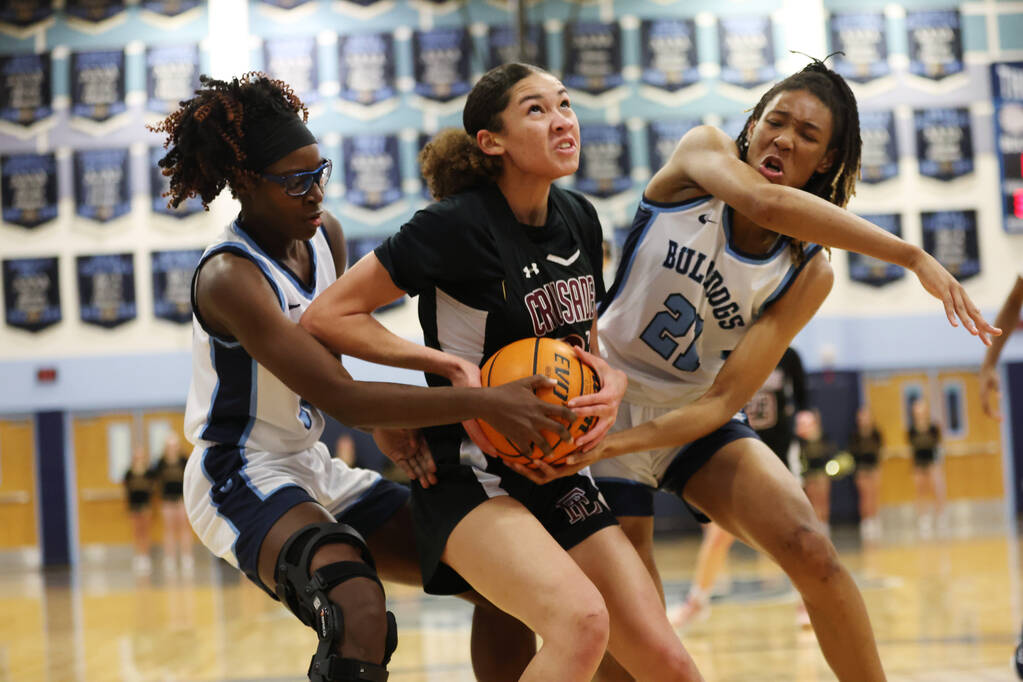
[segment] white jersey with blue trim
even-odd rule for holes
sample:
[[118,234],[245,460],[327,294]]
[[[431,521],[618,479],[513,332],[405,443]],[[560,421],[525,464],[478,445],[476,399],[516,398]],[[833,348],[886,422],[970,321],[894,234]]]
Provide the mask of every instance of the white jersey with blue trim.
[[[731,209],[721,200],[710,196],[669,204],[642,199],[625,245],[615,280],[602,306],[598,323],[600,344],[609,364],[628,373],[627,402],[654,407],[678,406],[695,400],[709,389],[725,360],[752,323],[789,287],[802,267],[793,265],[789,238],[781,236],[765,255],[745,254],[731,243]],[[816,244],[805,245],[806,263],[821,248]]]
[[[193,318],[193,369],[185,416],[185,434],[192,443],[199,446],[224,445],[281,453],[297,452],[311,447],[319,439],[325,420],[319,410],[304,400],[267,369],[255,361],[237,341],[211,335],[197,311],[195,300],[195,279],[193,275],[192,288]],[[291,320],[297,322],[314,298],[336,280],[335,264],[325,230],[321,227],[307,244],[311,262],[312,284],[309,288],[287,267],[266,254],[235,221],[203,254],[196,271],[212,256],[225,252],[249,259],[258,266],[274,291],[282,311]]]

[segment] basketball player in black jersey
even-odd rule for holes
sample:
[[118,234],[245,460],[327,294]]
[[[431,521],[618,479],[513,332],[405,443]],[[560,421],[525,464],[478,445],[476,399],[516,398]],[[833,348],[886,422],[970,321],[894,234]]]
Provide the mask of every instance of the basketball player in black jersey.
[[[415,214],[402,230],[354,266],[307,309],[301,323],[331,349],[374,362],[424,370],[430,384],[479,385],[479,367],[485,358],[511,341],[532,337],[567,338],[595,352],[597,345],[595,305],[602,296],[602,232],[595,210],[583,197],[552,184],[578,169],[579,127],[564,86],[550,74],[529,65],[507,64],[487,72],[468,96],[463,116],[464,131],[443,131],[424,149],[420,160],[432,194],[440,201]],[[442,592],[464,589],[466,583],[540,634],[544,644],[526,669],[522,680],[590,680],[607,647],[637,680],[700,680],[700,675],[669,624],[652,578],[614,519],[589,476],[577,474],[540,487],[479,450],[492,448],[470,423],[475,447],[461,427],[425,429],[425,436],[436,462],[436,483],[421,478],[413,486],[413,508],[427,591]],[[427,348],[397,337],[371,318],[372,310],[407,293],[419,295],[419,314]],[[625,387],[624,375],[597,358],[592,362],[603,383],[597,398],[598,438],[611,426]]]

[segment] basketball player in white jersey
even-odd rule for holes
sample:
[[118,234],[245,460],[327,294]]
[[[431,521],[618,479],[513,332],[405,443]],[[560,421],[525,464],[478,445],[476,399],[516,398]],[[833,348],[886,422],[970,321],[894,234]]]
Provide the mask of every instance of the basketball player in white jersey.
[[[193,370],[185,417],[185,432],[195,447],[185,470],[184,498],[189,521],[204,544],[285,605],[317,632],[320,641],[308,672],[311,680],[387,680],[386,664],[397,643],[393,616],[387,611],[379,577],[417,584],[418,560],[412,536],[406,488],[382,479],[376,472],[352,468],[332,457],[318,439],[323,428],[322,408],[343,423],[364,427],[403,427],[448,424],[477,416],[500,423],[517,444],[543,441],[541,428],[569,435],[553,418],[574,418],[566,408],[553,409],[530,392],[545,381],[538,377],[495,389],[428,388],[353,381],[338,360],[297,324],[304,310],[345,268],[346,252],[340,224],[320,206],[331,169],[304,123],[305,108],[286,84],[255,73],[228,82],[202,77],[200,90],[153,130],[167,134],[167,155],[159,162],[169,180],[172,206],[195,194],[208,204],[228,185],[242,206],[238,217],[203,254],[193,277]],[[492,656],[507,659],[510,680],[523,665],[517,652],[535,648],[532,632],[476,597],[487,609]],[[424,461],[409,461],[401,451],[395,456],[414,475],[428,475]],[[399,444],[384,436],[385,451]]]
[[[817,60],[770,89],[755,107],[736,143],[713,127],[697,127],[683,137],[670,160],[648,183],[599,323],[603,349],[609,364],[625,370],[630,379],[613,433],[589,452],[574,457],[564,470],[542,467],[538,472],[522,471],[538,480],[565,474],[591,462],[603,493],[656,578],[652,547],[654,490],[662,487],[680,496],[697,513],[771,556],[786,571],[805,601],[825,658],[841,681],[874,682],[885,678],[863,600],[793,475],[751,429],[741,409],[770,374],[797,332],[809,321],[830,291],[834,275],[818,243],[863,252],[914,270],[926,290],[943,301],[951,324],[957,314],[969,330],[983,339],[998,331],[985,322],[958,282],[928,254],[842,209],[852,194],[860,162],[860,136],[855,99],[843,79]],[[587,413],[585,397],[569,402],[579,414]],[[621,679],[609,664],[605,679]]]

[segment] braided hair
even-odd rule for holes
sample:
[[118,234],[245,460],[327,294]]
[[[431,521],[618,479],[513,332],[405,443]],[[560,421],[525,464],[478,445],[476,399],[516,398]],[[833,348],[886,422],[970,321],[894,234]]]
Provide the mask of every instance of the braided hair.
[[[828,144],[828,151],[837,150],[836,158],[828,170],[822,173],[815,172],[802,189],[844,208],[855,193],[855,185],[860,173],[861,151],[861,140],[857,105],[854,95],[844,79],[819,59],[811,58],[811,62],[800,71],[775,84],[758,102],[736,139],[740,157],[744,162],[748,151],[750,130],[763,114],[765,108],[781,91],[806,90],[816,97],[831,111],[833,123],[832,134]],[[794,259],[798,264],[803,258],[803,242],[793,243]]]
[[260,72],[249,72],[240,77],[225,82],[201,74],[199,87],[192,98],[181,102],[178,109],[156,126],[146,126],[149,130],[168,135],[163,147],[168,151],[158,162],[163,175],[170,178],[170,185],[168,206],[175,208],[189,197],[199,196],[205,208],[228,185],[235,197],[237,187],[257,181],[259,176],[247,162],[245,134],[248,127],[263,119],[299,115],[304,123],[308,118],[308,111],[285,81],[272,79]]

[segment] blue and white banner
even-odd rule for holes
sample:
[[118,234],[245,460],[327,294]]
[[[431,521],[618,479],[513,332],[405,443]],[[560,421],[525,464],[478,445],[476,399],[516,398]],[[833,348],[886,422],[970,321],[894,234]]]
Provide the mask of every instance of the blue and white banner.
[[180,102],[190,98],[199,86],[199,49],[197,44],[189,45],[159,45],[149,46],[146,51],[147,109],[160,114],[168,114],[177,109]]
[[11,326],[33,332],[37,332],[61,321],[61,310],[58,261],[56,257],[5,259],[2,264],[6,323]]
[[972,134],[969,109],[964,108],[939,108],[914,111],[914,125],[916,133],[917,155],[921,175],[943,180],[951,180],[972,172],[974,168]]
[[402,198],[400,171],[399,142],[397,135],[360,135],[352,137],[345,137],[342,142],[342,152],[344,160],[345,189],[345,198],[350,203],[370,209],[378,209],[389,205]]
[[1010,233],[1023,232],[1023,62],[991,64],[992,93],[994,109],[996,144],[1001,180],[1000,193],[1002,197],[1003,215],[1003,228]]
[[136,318],[135,278],[133,257],[131,253],[121,253],[76,257],[76,267],[81,321],[107,328],[112,328]]
[[979,249],[976,212],[972,210],[947,210],[949,211],[925,212],[921,213],[921,223],[923,235],[923,248],[961,282],[980,273]]
[[682,136],[687,132],[702,123],[698,120],[652,121],[648,123],[647,131],[648,139],[648,165],[652,174],[664,166],[670,158]]
[[545,67],[547,63],[546,36],[541,26],[533,24],[526,27],[524,45],[524,54],[520,54],[520,48],[517,30],[511,26],[505,25],[498,25],[490,26],[488,30],[488,69],[508,62],[523,62]]
[[471,88],[470,67],[471,42],[468,30],[464,28],[446,27],[423,31],[419,30],[414,32],[412,40],[415,82],[414,92],[425,99],[446,102],[467,94]]
[[313,2],[315,0],[259,0],[263,3],[271,7],[288,10]]
[[[352,266],[382,243],[383,238],[379,237],[356,237],[347,240],[348,267]],[[406,302],[407,297],[401,295],[401,297],[376,309],[374,312],[381,312],[401,306]]]
[[65,0],[65,11],[68,15],[85,21],[98,22],[114,17],[125,10],[125,0]]
[[125,149],[101,149],[99,150],[79,150],[74,153],[74,178],[76,213],[80,216],[101,222],[106,222],[127,214],[130,209],[130,192],[129,151]]
[[143,9],[161,15],[171,17],[179,15],[196,8],[202,3],[202,0],[143,0],[142,5]]
[[[850,280],[876,287],[880,287],[902,278],[905,273],[904,268],[873,257],[849,251],[848,256],[848,265]],[[869,214],[860,216],[901,239],[902,233],[901,214]]]
[[53,0],[6,0],[0,4],[0,23],[8,24],[20,27],[26,27],[49,18],[54,13]]
[[56,159],[53,153],[46,154],[17,154],[0,156],[0,200],[4,222],[27,228],[34,228],[56,218],[58,210],[57,179]]
[[888,61],[886,22],[884,14],[880,12],[851,12],[832,14],[829,20],[830,51],[843,53],[833,56],[834,70],[848,80],[860,83],[865,83],[890,74],[891,70]]
[[103,121],[126,111],[125,94],[125,55],[123,50],[105,50],[99,51],[71,53],[71,68],[72,114],[97,121]]
[[370,105],[396,97],[395,76],[395,62],[392,36],[385,33],[364,35],[341,35],[338,41],[340,97],[345,100],[365,105]]
[[307,105],[315,103],[319,98],[319,80],[317,39],[314,35],[267,39],[263,45],[264,69],[272,78],[282,80],[291,86],[293,92]]
[[160,145],[149,149],[149,172],[151,209],[154,213],[179,218],[185,218],[200,212],[204,210],[201,198],[197,196],[190,197],[184,200],[176,209],[169,206],[169,197],[164,195],[170,190],[170,178],[163,175],[163,170],[158,164],[159,160],[167,153]]
[[0,56],[0,118],[12,123],[29,126],[53,114],[51,80],[51,59],[49,53]]
[[578,22],[564,26],[564,76],[562,80],[567,87],[591,94],[600,94],[624,84],[622,72],[621,29],[617,23],[588,22]]
[[644,19],[641,24],[641,56],[642,82],[648,85],[670,91],[675,91],[692,84],[700,80],[695,21],[689,17],[678,19]]
[[192,317],[191,296],[191,279],[203,249],[186,249],[181,250],[155,251],[151,253],[151,266],[154,313],[157,318],[183,324],[190,322]]
[[870,184],[879,183],[896,177],[898,173],[898,153],[894,115],[892,111],[860,111],[860,126],[862,143],[861,162],[861,181]]
[[581,151],[579,168],[575,176],[576,180],[575,187],[578,191],[597,197],[609,197],[627,190],[632,187],[629,135],[625,125],[588,124],[581,128]]
[[720,72],[720,79],[724,82],[747,88],[755,87],[768,82],[776,78],[775,57],[772,22],[769,16],[728,16],[719,18]]
[[910,73],[936,80],[964,71],[960,16],[957,9],[927,11],[907,11],[906,18],[909,45]]

